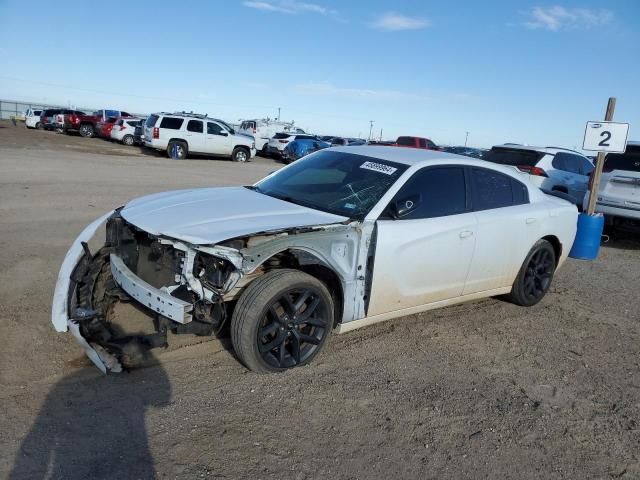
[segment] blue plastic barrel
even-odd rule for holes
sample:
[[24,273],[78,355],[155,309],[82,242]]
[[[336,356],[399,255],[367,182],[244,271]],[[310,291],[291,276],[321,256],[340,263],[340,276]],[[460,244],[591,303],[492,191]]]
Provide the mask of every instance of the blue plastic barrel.
[[570,251],[569,256],[573,258],[585,260],[593,260],[597,258],[604,226],[604,216],[600,214],[589,215],[585,213],[580,213],[578,218],[576,235],[573,246]]

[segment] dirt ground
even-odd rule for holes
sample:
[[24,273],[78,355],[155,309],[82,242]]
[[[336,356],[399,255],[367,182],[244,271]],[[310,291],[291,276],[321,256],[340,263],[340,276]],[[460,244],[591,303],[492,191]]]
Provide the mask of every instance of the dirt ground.
[[341,336],[335,335],[314,364],[279,375],[256,375],[243,368],[231,353],[228,340],[197,341],[157,354],[158,365],[119,375],[103,376],[87,361],[70,334],[56,334],[50,324],[50,304],[58,269],[69,245],[84,226],[104,212],[138,196],[157,191],[198,186],[248,184],[280,166],[275,161],[259,158],[247,165],[209,158],[178,162],[100,140],[23,129],[3,122],[0,126],[0,404],[0,478],[220,478],[365,479],[380,478],[546,478],[640,478],[640,339],[638,293],[640,274],[640,238],[617,233],[603,248],[597,262],[569,261],[556,275],[552,289],[541,303],[530,309],[491,299],[399,319]]

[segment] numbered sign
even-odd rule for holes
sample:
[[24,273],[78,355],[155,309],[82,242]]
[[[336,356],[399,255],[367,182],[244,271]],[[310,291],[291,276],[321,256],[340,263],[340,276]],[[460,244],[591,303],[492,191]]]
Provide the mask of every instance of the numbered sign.
[[603,121],[599,122],[592,121],[587,123],[583,143],[583,150],[590,151],[619,153],[623,153],[626,149],[627,139],[629,127],[628,123],[607,122]]

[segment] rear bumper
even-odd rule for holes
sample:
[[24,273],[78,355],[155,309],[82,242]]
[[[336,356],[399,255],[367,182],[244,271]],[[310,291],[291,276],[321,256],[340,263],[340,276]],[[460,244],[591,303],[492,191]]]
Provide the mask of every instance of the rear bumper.
[[[640,221],[640,205],[636,206],[628,205],[617,205],[606,201],[606,199],[596,201],[595,212],[604,214],[605,216],[614,217],[625,218]],[[583,206],[585,212],[589,201],[589,196],[588,192],[584,199]]]
[[277,147],[269,146],[267,148],[267,152],[270,156],[271,155],[279,157],[282,157],[283,153],[283,150],[279,150]]

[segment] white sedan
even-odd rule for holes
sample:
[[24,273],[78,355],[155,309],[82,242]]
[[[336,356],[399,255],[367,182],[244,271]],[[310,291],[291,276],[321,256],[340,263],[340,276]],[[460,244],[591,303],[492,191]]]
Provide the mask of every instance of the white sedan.
[[110,135],[111,139],[122,143],[128,146],[135,144],[135,130],[136,126],[139,126],[142,120],[138,118],[120,118],[111,130]]
[[[321,350],[332,330],[341,333],[390,319],[481,298],[505,294],[517,305],[532,306],[548,292],[555,270],[566,260],[576,232],[577,212],[575,205],[543,193],[518,169],[440,152],[375,146],[326,148],[271,174],[253,186],[197,189],[155,194],[134,200],[96,220],[79,235],[64,260],[55,290],[52,319],[57,331],[72,331],[96,365],[104,371],[117,371],[144,358],[150,348],[166,345],[167,332],[215,336],[230,321],[231,340],[237,356],[249,369],[259,372],[279,371],[309,363]],[[135,302],[155,318],[151,333],[127,336],[126,326],[114,324],[110,316],[114,303],[123,299]],[[99,250],[90,252],[87,243],[106,221],[106,235]]]

